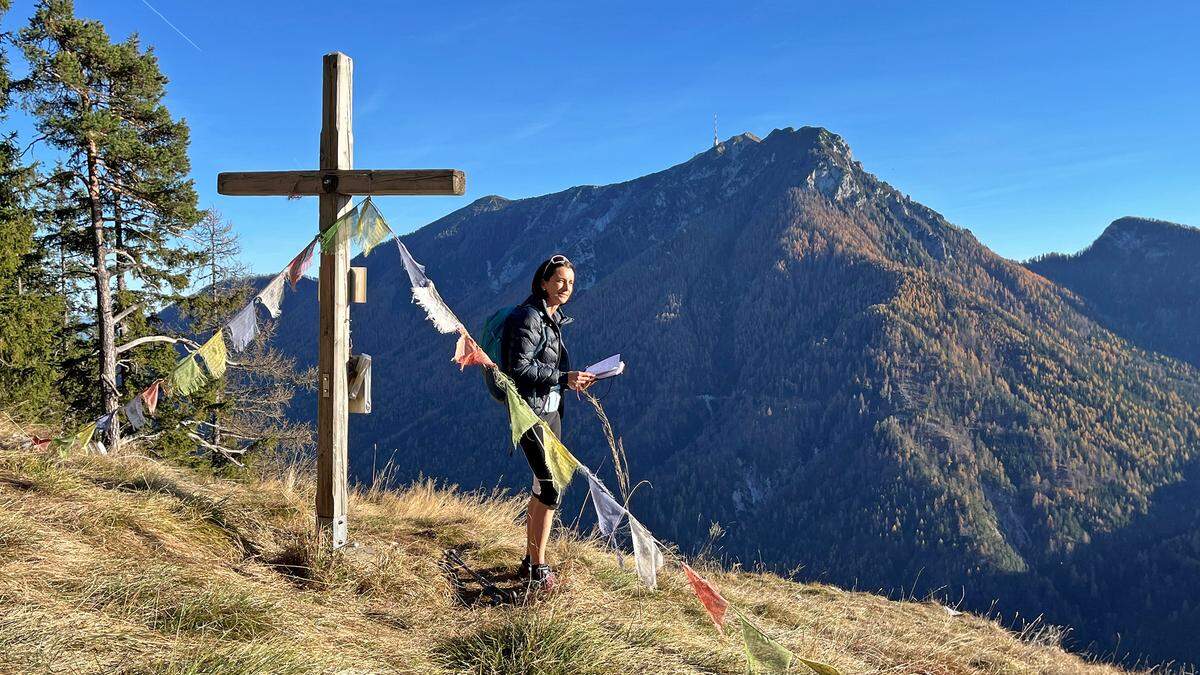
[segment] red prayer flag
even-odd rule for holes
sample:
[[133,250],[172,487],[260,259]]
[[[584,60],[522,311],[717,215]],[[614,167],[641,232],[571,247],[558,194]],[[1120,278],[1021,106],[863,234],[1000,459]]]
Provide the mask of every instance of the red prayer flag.
[[728,607],[728,603],[710,583],[701,577],[685,563],[681,564],[696,595],[707,611],[718,631],[723,635],[723,625]]
[[460,365],[460,371],[464,370],[467,365],[481,365],[487,367],[496,367],[483,349],[464,331],[460,331],[460,336],[457,341],[455,354],[453,358],[454,362]]
[[146,411],[151,414],[155,413],[160,387],[161,380],[157,380],[141,394]]
[[32,445],[36,448],[41,449],[46,447],[52,442],[53,438],[42,438],[36,435],[33,435],[31,441],[32,439]]
[[310,265],[312,260],[314,250],[317,244],[317,240],[314,240],[299,254],[290,262],[286,270],[287,276],[292,290],[296,290],[296,285]]

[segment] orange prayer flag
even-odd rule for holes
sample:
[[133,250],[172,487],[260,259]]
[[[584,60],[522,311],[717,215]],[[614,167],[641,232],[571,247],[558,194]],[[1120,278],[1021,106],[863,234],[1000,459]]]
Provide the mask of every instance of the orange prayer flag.
[[146,411],[151,414],[155,413],[159,395],[161,380],[156,380],[141,394],[145,407]]
[[287,277],[291,287],[294,291],[298,282],[310,265],[317,242],[315,239],[299,254],[290,262],[286,270]]
[[460,335],[457,342],[453,361],[460,366],[460,371],[464,370],[467,365],[479,365],[487,367],[494,367],[496,366],[480,346],[464,331],[460,331]]
[[689,582],[698,598],[707,611],[718,631],[723,635],[723,626],[728,607],[728,603],[710,583],[701,577],[685,563],[681,563]]

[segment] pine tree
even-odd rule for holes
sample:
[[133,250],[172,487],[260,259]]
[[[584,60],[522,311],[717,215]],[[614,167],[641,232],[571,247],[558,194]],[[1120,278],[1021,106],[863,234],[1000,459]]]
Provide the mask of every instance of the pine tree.
[[[46,268],[46,254],[35,237],[36,224],[25,198],[34,180],[33,171],[28,167],[20,166],[15,134],[0,139],[0,403],[20,404],[26,414],[37,417],[54,411],[59,401],[54,385],[57,376],[55,350],[61,327],[58,322],[63,304],[52,288],[53,280]],[[6,55],[0,52],[0,119],[5,119],[10,102],[11,83]],[[0,0],[0,18],[10,9],[9,0]]]
[[[71,0],[42,0],[17,40],[31,71],[18,85],[41,140],[60,152],[61,171],[53,178],[67,193],[63,203],[76,205],[73,211],[61,212],[56,227],[86,236],[61,236],[62,245],[74,245],[89,256],[89,287],[94,296],[92,337],[97,356],[94,399],[101,414],[117,410],[123,391],[117,358],[127,367],[138,359],[163,358],[162,345],[177,342],[173,336],[154,334],[150,318],[163,303],[177,298],[188,282],[188,269],[194,258],[180,236],[199,219],[194,188],[188,178],[188,130],[185,122],[173,120],[162,102],[166,83],[151,49],[143,50],[136,35],[120,43],[112,43],[100,22],[76,18]],[[108,433],[110,443],[120,438],[115,422]],[[132,352],[137,346],[158,344],[158,350]]]

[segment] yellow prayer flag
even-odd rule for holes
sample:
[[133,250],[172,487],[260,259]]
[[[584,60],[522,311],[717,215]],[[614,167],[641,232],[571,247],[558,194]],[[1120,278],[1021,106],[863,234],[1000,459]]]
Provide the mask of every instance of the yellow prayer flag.
[[555,486],[561,494],[569,483],[575,470],[580,466],[579,462],[565,446],[553,433],[548,424],[544,422],[539,422],[541,429],[546,463],[551,473]]
[[212,377],[219,378],[225,373],[227,362],[227,351],[223,336],[223,331],[219,330],[196,352],[204,359],[205,366]]
[[72,439],[69,448],[73,449],[74,447],[79,446],[86,447],[93,439],[97,426],[97,422],[92,422],[79,431]]
[[368,255],[373,248],[393,233],[369,196],[360,207],[360,215],[355,229],[354,236],[360,246],[364,256]]

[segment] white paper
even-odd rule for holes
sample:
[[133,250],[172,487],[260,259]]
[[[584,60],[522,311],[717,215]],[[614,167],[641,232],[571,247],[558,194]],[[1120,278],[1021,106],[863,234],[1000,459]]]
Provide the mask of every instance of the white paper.
[[595,375],[597,379],[603,379],[621,374],[625,368],[625,364],[620,359],[621,354],[615,354],[587,367],[584,371]]

